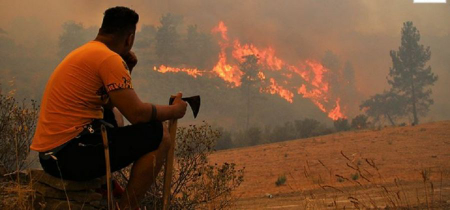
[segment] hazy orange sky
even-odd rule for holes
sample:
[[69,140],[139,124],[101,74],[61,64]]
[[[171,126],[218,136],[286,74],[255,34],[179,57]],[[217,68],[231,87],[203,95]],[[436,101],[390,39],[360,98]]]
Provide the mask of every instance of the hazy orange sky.
[[430,63],[435,73],[440,77],[432,91],[436,102],[432,111],[437,118],[450,118],[450,93],[448,83],[450,79],[450,3],[442,4],[413,4],[413,0],[303,0],[247,0],[243,1],[233,0],[189,0],[151,1],[145,0],[113,1],[69,0],[62,1],[50,0],[40,0],[6,1],[2,0],[0,10],[0,27],[17,42],[26,44],[45,39],[56,41],[61,31],[61,25],[65,22],[71,20],[82,23],[86,26],[100,26],[103,11],[111,6],[122,5],[135,9],[140,15],[140,24],[157,24],[161,15],[169,12],[183,15],[185,23],[198,25],[201,30],[208,31],[221,19],[227,24],[231,35],[239,38],[244,42],[251,42],[261,46],[274,46],[279,56],[289,60],[294,64],[297,60],[309,58],[321,60],[325,51],[330,50],[337,54],[343,63],[348,59],[354,64],[358,88],[367,96],[379,92],[388,87],[385,79],[391,65],[389,51],[397,49],[400,43],[400,30],[404,21],[412,21],[422,34],[422,45],[431,46],[432,56]]

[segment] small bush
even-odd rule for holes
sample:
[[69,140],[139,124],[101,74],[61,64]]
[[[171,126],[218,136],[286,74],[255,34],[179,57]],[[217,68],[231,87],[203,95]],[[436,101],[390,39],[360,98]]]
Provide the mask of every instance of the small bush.
[[356,173],[351,175],[352,180],[353,180],[355,181],[359,179],[359,173]]
[[222,128],[220,128],[218,129],[220,133],[220,137],[217,141],[215,147],[216,150],[223,150],[233,148],[234,146],[232,141],[231,132],[227,131],[226,131]]
[[[208,161],[208,155],[213,153],[214,144],[220,137],[220,132],[211,128],[206,122],[200,126],[194,125],[178,128],[177,133],[177,141],[175,151],[176,156],[172,180],[170,200],[171,200],[170,209],[201,209],[206,205],[213,209],[223,209],[229,207],[233,203],[233,198],[230,193],[243,182],[243,169],[236,169],[235,163],[227,163],[211,165]],[[163,170],[162,169],[155,184],[147,193],[142,203],[148,209],[162,209]],[[129,175],[129,168],[121,170],[124,174]],[[117,176],[116,178],[122,179],[122,177]]]
[[262,133],[260,128],[258,127],[251,127],[246,131],[246,135],[248,139],[250,147],[251,146],[252,146],[260,144],[262,137]]
[[287,180],[285,175],[280,175],[282,176],[279,176],[276,182],[275,181],[276,186],[279,186],[284,185]]
[[27,104],[25,99],[22,103],[18,103],[13,96],[9,96],[3,95],[0,91],[0,173],[11,172],[25,168],[24,167],[25,162],[30,150],[29,146],[30,146],[36,124],[38,113],[38,107],[35,101],[31,100],[31,105]]
[[324,135],[331,133],[330,129],[329,129],[322,123],[314,119],[306,118],[302,120],[298,120],[294,121],[298,139],[299,138],[306,138],[315,136]]
[[346,131],[350,130],[350,126],[347,119],[343,118],[341,118],[339,119],[334,121],[334,126],[337,132]]
[[351,123],[351,127],[354,129],[366,129],[368,126],[368,117],[365,115],[361,114],[352,119]]
[[296,134],[296,130],[293,123],[291,122],[285,122],[284,125],[278,125],[273,128],[270,133],[269,140],[271,142],[280,142],[289,140],[293,140],[297,138]]

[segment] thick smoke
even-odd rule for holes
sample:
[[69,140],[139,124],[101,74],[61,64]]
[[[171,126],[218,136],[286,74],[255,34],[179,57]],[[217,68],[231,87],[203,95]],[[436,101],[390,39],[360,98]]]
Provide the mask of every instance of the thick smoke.
[[[3,43],[13,43],[15,47],[14,53],[23,55],[22,60],[46,60],[47,63],[36,66],[26,66],[25,61],[4,59],[0,60],[1,82],[9,81],[13,77],[26,79],[26,81],[17,81],[17,84],[27,84],[30,89],[27,97],[40,96],[33,91],[44,89],[37,84],[38,88],[32,87],[33,83],[45,83],[46,78],[58,62],[57,49],[58,38],[62,31],[62,24],[68,21],[74,21],[87,27],[100,25],[103,11],[109,7],[117,5],[129,6],[137,11],[141,17],[140,25],[157,25],[162,14],[171,13],[184,16],[184,24],[197,24],[201,31],[208,32],[221,20],[229,26],[230,36],[237,37],[244,43],[251,43],[262,46],[272,46],[276,51],[278,56],[293,63],[306,59],[322,60],[327,57],[327,52],[332,52],[339,60],[342,69],[348,64],[353,69],[355,78],[354,84],[361,96],[360,100],[388,88],[385,78],[391,65],[389,51],[397,49],[400,43],[400,30],[403,22],[412,20],[422,34],[421,43],[431,47],[432,57],[429,64],[440,78],[433,88],[433,97],[436,104],[432,106],[428,120],[450,119],[450,93],[447,88],[450,77],[450,19],[450,4],[413,4],[411,0],[393,1],[389,0],[363,1],[342,0],[306,1],[289,0],[281,1],[266,0],[238,1],[221,0],[213,1],[203,0],[149,1],[145,0],[119,1],[74,1],[33,1],[4,1],[0,10],[0,38]],[[3,44],[0,55],[7,55],[9,50]],[[16,70],[11,70],[18,65],[24,66]],[[358,113],[353,107],[350,112]],[[38,80],[33,80],[37,74]]]

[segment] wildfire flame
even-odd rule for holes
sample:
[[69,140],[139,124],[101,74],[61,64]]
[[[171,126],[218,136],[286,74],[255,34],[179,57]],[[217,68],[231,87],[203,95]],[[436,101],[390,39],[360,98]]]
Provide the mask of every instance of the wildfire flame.
[[[183,72],[195,78],[199,76],[203,76],[206,72],[210,75],[216,76],[224,80],[231,87],[238,87],[242,85],[242,80],[245,73],[240,69],[239,64],[246,61],[245,56],[253,55],[257,57],[257,63],[260,68],[258,71],[256,80],[258,80],[260,85],[260,92],[277,95],[289,102],[293,103],[295,93],[307,98],[323,112],[328,114],[328,117],[334,120],[342,118],[346,118],[341,109],[340,98],[332,95],[329,90],[330,86],[325,76],[330,71],[319,62],[314,60],[306,60],[297,65],[291,65],[275,55],[275,50],[271,47],[263,48],[259,48],[252,44],[243,44],[237,39],[231,41],[227,33],[228,29],[224,22],[220,21],[218,25],[210,31],[214,34],[220,34],[219,46],[220,50],[217,63],[210,72],[196,69],[167,67],[162,65],[158,68],[154,66],[154,70],[162,73],[171,72]],[[298,84],[300,78],[302,82]]]
[[202,76],[202,71],[199,70],[195,68],[192,69],[188,68],[180,68],[168,67],[164,65],[161,65],[158,69],[155,65],[154,70],[160,72],[160,73],[175,72],[184,72],[193,77],[196,78],[199,76]]
[[228,41],[228,37],[227,33],[228,29],[224,23],[223,21],[220,21],[218,25],[212,29],[212,33],[219,33],[220,31],[222,39],[226,41]]
[[334,120],[336,120],[342,118],[346,118],[343,114],[340,109],[340,99],[339,97],[336,101],[336,107],[333,109],[328,113],[328,117],[329,117]]
[[234,49],[232,53],[233,57],[238,61],[240,62],[244,62],[245,61],[244,57],[250,55],[254,55],[258,57],[258,64],[259,64],[268,69],[273,70],[281,70],[284,65],[284,62],[280,59],[275,56],[275,52],[271,47],[264,49],[260,50],[253,45],[249,44],[241,45],[240,41],[235,39],[234,44]]
[[267,92],[271,94],[276,94],[288,101],[288,102],[293,103],[293,100],[294,94],[290,91],[285,88],[284,88],[278,84],[277,83],[274,78],[270,78],[270,84],[268,88],[265,89],[267,90],[262,89],[259,91],[263,92]]
[[221,78],[225,81],[233,84],[231,85],[237,87],[241,85],[241,80],[242,76],[244,73],[236,66],[234,66],[227,64],[227,60],[225,52],[220,52],[219,56],[219,60],[215,67],[213,68],[213,72],[214,72]]

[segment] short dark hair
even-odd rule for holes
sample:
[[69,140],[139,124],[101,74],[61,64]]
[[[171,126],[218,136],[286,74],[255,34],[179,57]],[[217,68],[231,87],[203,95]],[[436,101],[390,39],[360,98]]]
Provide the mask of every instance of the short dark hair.
[[123,36],[130,32],[133,33],[136,29],[136,25],[139,20],[139,15],[133,10],[129,8],[121,6],[110,8],[105,11],[104,14],[102,25],[100,29],[100,33],[107,34],[111,34]]

